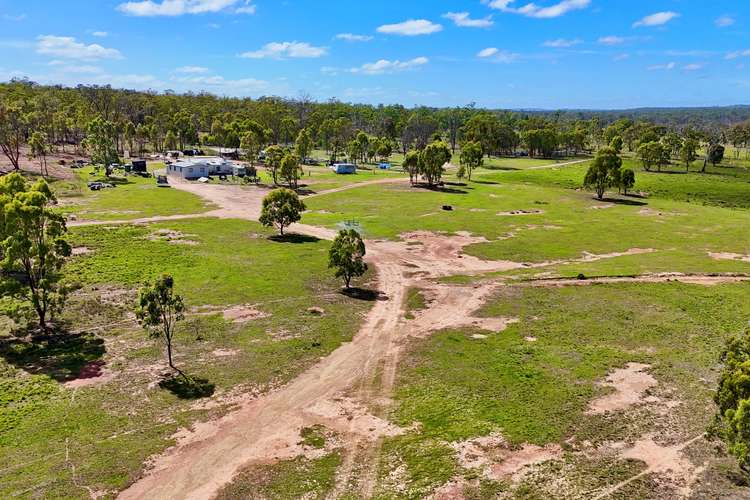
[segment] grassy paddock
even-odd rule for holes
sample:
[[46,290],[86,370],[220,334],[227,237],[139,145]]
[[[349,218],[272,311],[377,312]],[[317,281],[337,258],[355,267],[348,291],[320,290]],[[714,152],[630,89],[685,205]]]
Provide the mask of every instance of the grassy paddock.
[[[562,443],[571,436],[597,444],[613,441],[635,439],[648,432],[673,435],[684,441],[703,432],[713,416],[710,408],[716,376],[716,360],[727,338],[745,329],[750,312],[746,299],[750,286],[743,284],[712,287],[674,284],[605,285],[551,289],[510,288],[503,291],[480,312],[486,316],[517,316],[521,321],[501,333],[479,340],[472,338],[470,329],[443,331],[413,346],[403,365],[397,384],[394,420],[405,427],[419,421],[421,432],[391,439],[385,447],[384,464],[407,464],[406,486],[416,499],[461,470],[446,443],[499,432],[511,443]],[[589,401],[607,390],[596,385],[610,371],[629,362],[648,363],[659,385],[652,394],[681,402],[668,418],[645,410],[635,410],[637,415],[622,414],[609,418],[584,414]],[[735,491],[726,476],[710,487]],[[527,484],[525,488],[542,495],[545,479],[540,477],[541,484]],[[612,476],[603,476],[595,488],[616,482]],[[710,468],[719,465],[705,446]],[[388,465],[381,472],[387,476]]]
[[[172,444],[170,437],[177,429],[199,419],[212,418],[228,410],[231,405],[204,406],[161,389],[155,384],[165,369],[163,349],[128,319],[139,285],[162,272],[172,273],[189,306],[215,306],[206,313],[192,314],[179,326],[176,341],[176,363],[190,375],[204,378],[215,386],[216,394],[261,392],[284,383],[352,337],[370,304],[340,295],[340,284],[327,269],[328,241],[277,242],[268,239],[270,233],[257,224],[243,221],[199,219],[177,223],[133,226],[75,228],[71,235],[71,244],[88,248],[91,253],[76,258],[68,265],[66,274],[83,288],[72,297],[64,318],[69,329],[90,332],[66,341],[31,345],[0,335],[0,465],[0,497],[89,497],[85,486],[101,491],[117,491],[136,479],[146,458]],[[61,385],[88,364],[100,362],[115,376],[109,383],[73,389]],[[265,316],[242,324],[224,320],[221,312],[226,306],[251,304]],[[161,228],[181,232],[191,245],[149,239]],[[308,313],[307,309],[314,306],[325,310],[321,315]]]

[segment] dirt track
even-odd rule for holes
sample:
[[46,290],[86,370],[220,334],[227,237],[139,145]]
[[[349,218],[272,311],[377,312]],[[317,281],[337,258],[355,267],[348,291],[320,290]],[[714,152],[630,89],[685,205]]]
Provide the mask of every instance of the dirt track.
[[[322,406],[338,407],[341,398],[353,389],[364,387],[362,382],[379,367],[384,366],[386,371],[381,383],[367,388],[366,399],[387,397],[393,386],[400,349],[406,337],[422,335],[437,328],[476,324],[481,327],[484,323],[467,315],[478,308],[495,286],[490,284],[479,287],[447,287],[428,280],[461,272],[465,274],[507,269],[507,263],[491,263],[467,256],[459,259],[462,247],[477,240],[467,235],[450,238],[421,232],[406,237],[409,242],[368,242],[368,260],[376,267],[380,295],[360,330],[351,343],[345,344],[285,387],[255,400],[246,402],[241,409],[216,422],[198,425],[194,432],[186,434],[173,449],[155,460],[153,470],[121,494],[121,498],[209,498],[228,482],[241,467],[254,462],[265,462],[298,455],[299,431],[306,425],[321,423],[349,435],[351,443],[376,443],[381,436],[362,431],[359,420],[371,421],[377,417],[364,414],[350,420],[336,413],[326,416],[317,411]],[[266,189],[178,183],[174,187],[199,195],[221,207],[204,215],[218,217],[257,220]],[[436,297],[428,314],[421,314],[412,322],[405,321],[403,307],[406,290],[418,281],[421,287],[430,287]],[[329,229],[297,224],[291,230],[323,238],[332,238],[336,233]],[[505,320],[495,322],[498,330],[504,326]],[[162,217],[147,220],[175,220]],[[365,406],[368,400],[355,402]]]

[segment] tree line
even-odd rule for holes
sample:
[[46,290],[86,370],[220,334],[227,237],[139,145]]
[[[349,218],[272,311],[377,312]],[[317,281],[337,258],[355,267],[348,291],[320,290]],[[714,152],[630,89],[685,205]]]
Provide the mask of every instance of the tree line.
[[18,169],[22,152],[39,159],[40,171],[45,175],[47,157],[51,152],[71,150],[101,164],[115,162],[127,150],[133,155],[184,149],[198,145],[244,149],[252,162],[259,152],[272,145],[279,145],[302,160],[316,148],[322,148],[334,159],[344,156],[355,162],[385,161],[394,152],[421,151],[437,140],[445,142],[453,154],[465,143],[479,143],[484,156],[500,156],[520,153],[545,158],[591,152],[610,145],[615,135],[622,138],[624,147],[635,153],[647,136],[659,141],[668,133],[692,137],[699,142],[734,145],[738,151],[750,145],[750,125],[739,121],[726,125],[724,119],[707,122],[686,120],[679,125],[668,125],[635,117],[615,117],[611,112],[591,113],[558,112],[552,113],[486,110],[472,105],[449,108],[418,107],[410,109],[400,105],[370,105],[345,103],[338,101],[316,102],[304,95],[294,99],[263,97],[258,99],[219,97],[204,93],[141,92],[115,89],[108,86],[43,86],[22,79],[0,84],[0,149],[14,169]]

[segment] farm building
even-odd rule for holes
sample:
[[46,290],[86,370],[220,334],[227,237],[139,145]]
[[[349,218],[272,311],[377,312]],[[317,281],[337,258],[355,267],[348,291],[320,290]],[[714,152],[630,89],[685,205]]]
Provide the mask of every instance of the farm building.
[[337,163],[329,167],[337,174],[355,174],[357,170],[356,165],[349,163]]
[[193,158],[179,161],[167,166],[167,174],[185,179],[196,179],[213,175],[235,175],[235,164],[222,158],[214,157],[195,157]]

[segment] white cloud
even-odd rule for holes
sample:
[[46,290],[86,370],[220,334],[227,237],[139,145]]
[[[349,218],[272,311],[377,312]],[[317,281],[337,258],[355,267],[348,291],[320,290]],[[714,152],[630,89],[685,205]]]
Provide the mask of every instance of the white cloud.
[[613,59],[613,61],[617,61],[615,62],[626,60],[630,58],[630,54],[626,53],[616,55]]
[[[144,17],[157,16],[178,16],[186,14],[200,14],[220,12],[229,8],[237,4],[239,0],[162,0],[161,2],[150,0],[128,1],[117,6],[117,9],[127,15]],[[238,10],[252,8],[252,12],[248,13],[254,13],[254,7],[248,4],[243,7],[239,7]]]
[[613,46],[611,45],[619,45],[625,43],[626,39],[622,37],[616,36],[606,36],[598,38],[598,44]]
[[470,18],[470,14],[467,12],[449,12],[441,16],[452,21],[453,21],[455,25],[461,27],[484,28],[489,27],[493,25],[492,16],[488,16],[481,19],[474,19]]
[[209,71],[209,69],[204,67],[198,66],[184,66],[175,69],[175,73],[180,73],[193,74],[200,73],[205,73]]
[[676,63],[674,62],[670,62],[670,63],[659,65],[653,65],[648,68],[648,69],[652,71],[659,70],[668,70],[666,71],[672,70],[676,67]]
[[272,42],[265,45],[259,50],[242,53],[240,57],[253,59],[274,58],[278,59],[287,58],[317,58],[326,55],[328,50],[326,47],[318,47],[308,44],[310,43],[293,41],[294,42]]
[[590,5],[591,0],[563,0],[555,4],[544,7],[538,5],[532,2],[520,7],[513,7],[510,5],[515,3],[515,0],[483,0],[489,7],[504,12],[513,13],[536,18],[555,18],[566,14],[571,11],[585,9]]
[[682,69],[685,71],[694,71],[702,69],[704,66],[703,64],[693,63],[694,64],[689,64],[685,65]]
[[93,31],[91,34],[96,37],[102,38],[106,38],[109,34],[108,32],[104,31]]
[[235,13],[240,14],[254,15],[256,13],[257,9],[256,5],[252,5],[251,0],[246,0],[244,6],[239,7],[235,9]]
[[736,59],[742,57],[750,57],[750,48],[745,50],[736,51],[728,53],[725,57],[725,59],[730,60]]
[[42,35],[37,38],[36,52],[40,54],[70,59],[90,60],[109,59],[121,59],[122,55],[117,49],[107,48],[97,44],[87,45],[78,41],[72,37],[66,37],[50,35]]
[[413,36],[433,34],[442,30],[442,26],[423,19],[417,20],[408,20],[400,23],[394,24],[383,25],[377,28],[377,31],[384,34],[389,34],[405,36]]
[[497,49],[498,48],[493,47],[489,47],[491,48],[486,48],[477,53],[477,58],[487,59],[499,63],[503,63],[507,64],[516,61],[520,56],[519,54]]
[[735,24],[735,19],[732,17],[728,15],[722,15],[714,21],[714,23],[717,27],[722,28],[730,26],[734,24]]
[[565,39],[557,39],[555,40],[551,40],[545,41],[543,45],[550,48],[569,48],[584,42],[580,39],[575,39],[571,40]]
[[660,12],[646,16],[633,24],[633,28],[642,27],[646,27],[659,26],[664,25],[681,14],[671,11],[666,11],[664,12]]
[[480,51],[477,55],[477,57],[482,58],[490,57],[498,53],[499,49],[492,47],[488,48],[486,48]]
[[364,35],[360,35],[349,33],[340,33],[335,36],[336,39],[341,40],[352,42],[366,42],[372,40],[373,38],[372,36]]
[[425,57],[418,57],[407,61],[402,61],[396,60],[392,61],[383,59],[373,63],[367,63],[357,68],[353,68],[349,70],[352,73],[358,73],[370,75],[375,75],[398,72],[412,69],[429,64],[429,59]]

